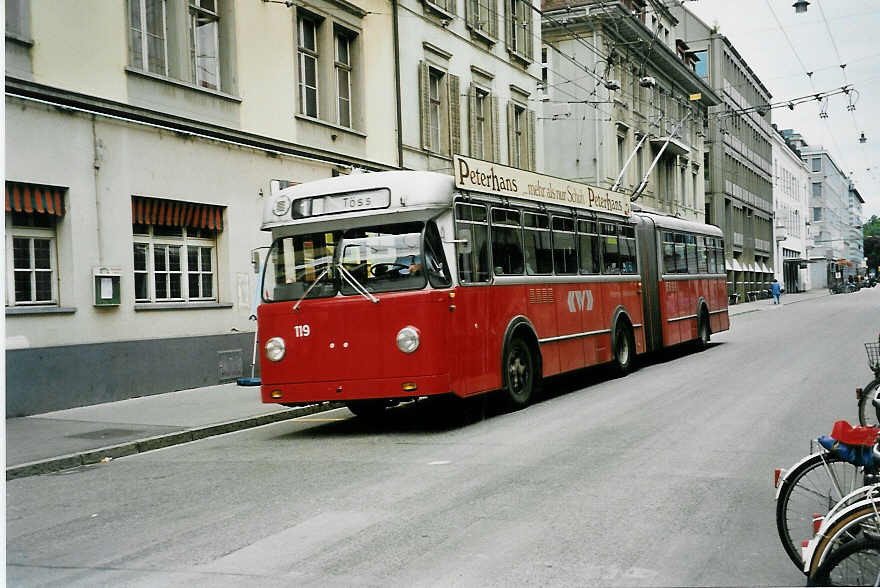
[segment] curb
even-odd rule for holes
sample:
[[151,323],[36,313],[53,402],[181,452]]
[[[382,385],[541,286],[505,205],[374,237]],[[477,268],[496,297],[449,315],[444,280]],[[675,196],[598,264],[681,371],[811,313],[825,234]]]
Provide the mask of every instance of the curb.
[[[830,292],[818,295],[789,302],[785,302],[780,304],[782,306],[787,306],[795,304],[818,299],[824,297],[831,296]],[[753,308],[734,313],[730,312],[730,305],[728,308],[728,313],[730,317],[766,310],[761,308]],[[766,306],[772,306],[774,305],[768,304]]]
[[259,416],[230,421],[152,437],[66,455],[21,464],[6,468],[6,480],[28,477],[100,463],[109,460],[190,442],[210,437],[292,419],[345,406],[340,402],[328,402],[280,411]]

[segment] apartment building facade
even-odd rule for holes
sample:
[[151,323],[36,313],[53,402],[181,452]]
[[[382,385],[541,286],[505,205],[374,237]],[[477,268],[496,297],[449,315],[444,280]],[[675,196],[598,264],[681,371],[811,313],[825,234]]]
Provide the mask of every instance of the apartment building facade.
[[269,245],[269,234],[259,232],[264,197],[279,187],[351,172],[405,168],[451,172],[451,154],[459,153],[529,169],[539,168],[542,156],[533,106],[539,72],[533,53],[539,44],[532,11],[522,2],[343,0],[311,0],[307,3],[252,0],[131,0],[116,2],[57,3],[50,0],[10,0],[6,3],[7,247],[11,253],[7,266],[7,416],[15,416],[229,381],[250,368],[257,280],[250,253]]
[[798,151],[775,129],[772,138],[774,226],[775,261],[774,266],[774,277],[784,287],[786,292],[797,292],[809,290],[811,286],[807,252],[812,243],[808,238],[809,218],[809,173],[805,162],[801,159]]
[[666,3],[652,0],[630,0],[610,2],[550,0],[544,3],[542,63],[544,146],[547,173],[607,188],[614,187],[631,195],[638,190],[647,173],[647,183],[641,189],[635,204],[646,209],[700,221],[704,220],[704,127],[709,106],[720,103],[718,96],[696,72],[694,55],[672,35],[677,22]]
[[706,177],[706,222],[720,227],[724,231],[729,292],[736,299],[745,300],[751,293],[766,289],[774,276],[772,136],[770,102],[771,94],[741,56],[728,38],[703,22],[683,6],[676,6],[671,9],[679,21],[675,33],[684,40],[699,59],[701,74],[724,102],[710,109],[705,167]]
[[848,249],[847,259],[852,265],[857,275],[864,276],[867,270],[867,265],[864,250],[864,240],[862,226],[863,220],[863,214],[862,209],[865,202],[859,191],[851,179],[849,189],[849,233],[847,241]]

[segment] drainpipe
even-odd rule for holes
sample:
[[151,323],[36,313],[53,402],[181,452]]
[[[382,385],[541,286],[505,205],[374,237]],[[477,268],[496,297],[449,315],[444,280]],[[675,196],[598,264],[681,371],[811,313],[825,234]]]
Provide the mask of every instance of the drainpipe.
[[394,58],[395,68],[396,102],[398,168],[403,169],[403,153],[402,122],[401,87],[400,64],[399,32],[398,25],[398,7],[397,0],[391,0],[393,25]]

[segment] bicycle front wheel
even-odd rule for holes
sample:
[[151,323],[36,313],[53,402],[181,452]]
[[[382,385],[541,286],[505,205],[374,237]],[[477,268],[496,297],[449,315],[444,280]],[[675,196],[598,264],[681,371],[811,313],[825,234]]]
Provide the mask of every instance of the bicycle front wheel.
[[862,426],[880,426],[880,407],[875,406],[873,401],[880,393],[880,379],[874,379],[863,391],[858,404],[859,421]]
[[802,541],[813,537],[813,514],[826,515],[834,505],[849,493],[863,485],[863,474],[861,468],[831,454],[822,452],[814,454],[796,466],[783,482],[780,488],[776,508],[776,519],[778,532],[785,551],[798,569],[803,571],[804,565],[800,546]]
[[880,586],[880,540],[865,538],[847,543],[834,551],[809,579],[808,586]]

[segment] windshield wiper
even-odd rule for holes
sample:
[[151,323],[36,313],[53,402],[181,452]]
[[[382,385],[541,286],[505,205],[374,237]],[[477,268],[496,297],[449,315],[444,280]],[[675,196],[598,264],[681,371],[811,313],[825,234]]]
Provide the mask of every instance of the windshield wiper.
[[374,303],[378,303],[379,299],[371,294],[363,285],[359,283],[341,263],[337,262],[336,265],[340,271],[341,275],[355,291],[369,300]]
[[297,311],[301,303],[309,294],[312,290],[319,282],[324,276],[328,274],[333,264],[329,264],[323,271],[312,283],[293,307],[293,311]]

